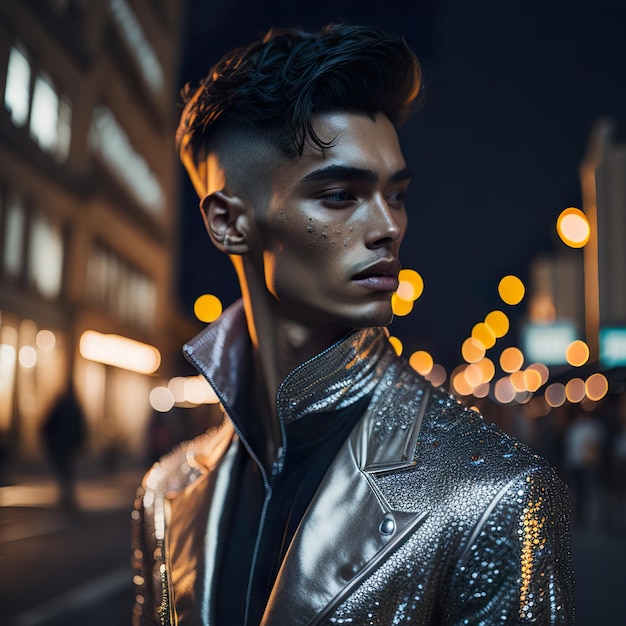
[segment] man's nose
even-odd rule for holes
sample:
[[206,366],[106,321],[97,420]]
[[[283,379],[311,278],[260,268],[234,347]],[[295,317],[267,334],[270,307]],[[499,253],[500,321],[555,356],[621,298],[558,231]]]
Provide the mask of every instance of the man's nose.
[[371,249],[390,246],[399,240],[403,234],[404,230],[405,216],[404,209],[390,207],[382,196],[373,199],[369,217],[366,244]]

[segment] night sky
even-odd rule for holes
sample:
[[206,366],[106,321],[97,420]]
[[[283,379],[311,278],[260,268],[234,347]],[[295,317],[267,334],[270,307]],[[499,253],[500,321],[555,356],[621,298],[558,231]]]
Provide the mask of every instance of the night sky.
[[[615,124],[615,138],[622,142],[626,136],[626,4],[620,0],[587,2],[556,0],[488,0],[474,3],[464,0],[380,2],[352,1],[317,1],[304,8],[286,0],[190,0],[183,43],[180,84],[199,81],[223,54],[260,36],[271,26],[300,26],[311,30],[335,20],[374,25],[405,37],[421,61],[424,83],[421,108],[401,130],[400,137],[407,160],[415,172],[408,201],[410,224],[401,255],[402,264],[422,273],[426,290],[408,318],[396,318],[389,330],[403,340],[407,356],[415,349],[427,349],[449,369],[460,363],[460,345],[476,323],[495,307],[505,311],[517,325],[524,308],[503,305],[496,292],[499,279],[511,272],[526,281],[530,261],[537,253],[556,251],[563,246],[553,230],[559,212],[568,206],[580,206],[578,168],[584,155],[591,127],[598,118],[609,117]],[[179,289],[184,310],[192,312],[193,302],[200,293],[215,293],[228,305],[239,295],[234,273],[227,259],[213,250],[201,222],[193,190],[182,172],[181,251]]]

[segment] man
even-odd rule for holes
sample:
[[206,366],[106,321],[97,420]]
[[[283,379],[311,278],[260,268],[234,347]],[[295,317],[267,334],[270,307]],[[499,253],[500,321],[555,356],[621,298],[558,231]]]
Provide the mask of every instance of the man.
[[135,623],[287,626],[321,624],[436,624],[569,623],[572,619],[572,589],[563,486],[544,461],[419,376],[392,350],[383,327],[392,320],[391,297],[398,284],[400,244],[408,224],[404,202],[410,175],[395,132],[419,92],[420,66],[404,41],[371,28],[335,24],[314,35],[290,30],[270,32],[264,39],[225,57],[189,97],[177,132],[181,157],[198,192],[203,219],[212,242],[233,261],[244,297],[184,348],[188,358],[214,387],[226,413],[223,424],[166,457],[148,473],[139,494],[135,514],[135,550],[138,588]]

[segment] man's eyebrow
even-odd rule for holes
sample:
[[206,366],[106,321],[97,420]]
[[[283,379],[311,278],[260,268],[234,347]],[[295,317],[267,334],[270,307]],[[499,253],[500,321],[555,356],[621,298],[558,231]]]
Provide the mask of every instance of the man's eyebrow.
[[[314,182],[336,180],[358,180],[368,182],[378,182],[379,177],[375,172],[369,169],[350,166],[334,165],[330,165],[311,172],[302,178],[300,182]],[[411,170],[406,167],[390,176],[389,182],[393,183],[407,179],[411,177]]]
[[406,166],[406,167],[392,175],[389,179],[389,183],[394,183],[406,180],[412,178],[413,173],[410,167]]

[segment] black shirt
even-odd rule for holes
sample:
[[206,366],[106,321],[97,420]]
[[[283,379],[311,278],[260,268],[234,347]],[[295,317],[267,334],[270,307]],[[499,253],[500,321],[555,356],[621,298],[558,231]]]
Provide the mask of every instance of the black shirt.
[[[244,623],[245,613],[249,611],[248,626],[259,624],[280,566],[296,530],[323,477],[341,446],[363,414],[370,401],[370,396],[365,396],[346,408],[321,413],[309,414],[285,427],[286,441],[286,454],[282,472],[270,479],[271,495],[264,512],[265,491],[260,470],[242,445],[235,463],[224,514],[220,526],[221,545],[216,586],[216,623],[220,626],[236,626]],[[255,547],[259,540],[250,597],[250,607],[246,609],[246,598]],[[256,538],[263,514],[264,519],[261,537]]]

